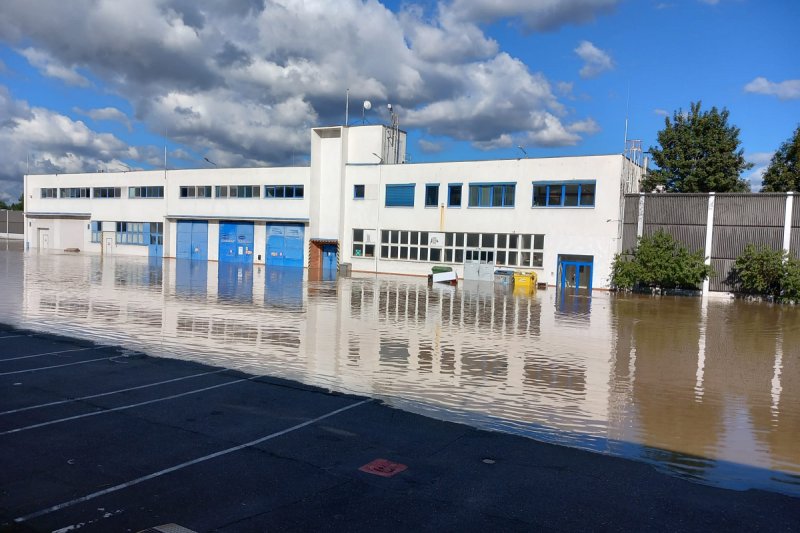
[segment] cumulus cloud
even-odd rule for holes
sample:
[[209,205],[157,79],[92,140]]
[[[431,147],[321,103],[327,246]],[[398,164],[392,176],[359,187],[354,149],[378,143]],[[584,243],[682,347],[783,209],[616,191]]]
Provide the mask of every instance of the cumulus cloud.
[[763,77],[757,77],[744,87],[745,92],[752,93],[775,96],[782,100],[800,99],[800,79],[794,80],[787,80],[780,82],[773,82]]
[[3,156],[0,160],[0,189],[6,195],[16,199],[21,191],[21,177],[26,173],[58,173],[89,172],[120,167],[121,159],[138,158],[138,151],[113,135],[93,131],[81,121],[75,121],[66,116],[41,107],[30,107],[26,102],[13,99],[6,87],[0,85],[0,116],[5,117],[0,124],[0,143],[3,147]]
[[425,139],[421,139],[418,141],[418,145],[421,151],[425,153],[437,153],[441,152],[444,148],[443,144],[438,142],[430,141]]
[[744,177],[750,184],[751,190],[756,191],[761,189],[764,175],[775,152],[755,152],[751,153],[745,154],[745,159],[749,162],[754,164],[753,169]]
[[[559,146],[576,144],[589,131],[588,122],[575,119],[570,127],[564,124],[566,112],[558,97],[570,97],[571,85],[559,85],[555,92],[547,78],[501,50],[496,41],[486,35],[478,24],[513,17],[530,30],[547,30],[566,24],[581,24],[614,9],[620,0],[455,0],[441,3],[429,14],[414,6],[394,12],[375,0],[341,0],[334,3],[293,0],[113,0],[4,0],[0,16],[0,41],[19,47],[27,59],[45,74],[79,86],[95,81],[99,88],[126,99],[134,113],[130,118],[114,107],[81,111],[95,120],[137,121],[158,134],[167,130],[169,138],[225,167],[286,164],[308,151],[308,127],[344,121],[344,94],[349,87],[352,101],[391,102],[400,113],[402,128],[419,128],[428,136],[449,136],[482,147],[524,145]],[[96,146],[74,161],[59,160],[51,150],[49,159],[64,168],[91,168],[93,161],[117,158],[126,148],[119,146],[101,155]],[[38,108],[27,110],[41,120],[66,120],[63,126],[86,128],[86,139],[103,136],[82,123]],[[130,147],[132,160],[158,165],[158,152],[147,147]],[[75,150],[63,144],[63,152]],[[599,62],[591,68],[605,69]]]
[[581,41],[579,46],[573,51],[585,62],[579,73],[582,78],[593,78],[601,74],[614,68],[614,64],[609,54],[598,48],[592,43],[588,41]]
[[45,76],[59,79],[70,85],[87,87],[91,84],[89,80],[80,74],[73,68],[68,68],[61,64],[47,53],[43,51],[32,48],[27,48],[19,51],[20,54],[27,59],[29,63],[40,71]]
[[591,135],[598,133],[601,129],[599,125],[595,120],[591,118],[587,118],[587,119],[579,121],[574,122],[568,125],[567,130],[573,133],[583,133]]
[[124,113],[118,109],[113,107],[107,107],[103,108],[100,108],[85,110],[78,108],[73,108],[74,112],[87,116],[96,121],[112,121],[121,123],[130,131],[132,127],[129,117]]
[[447,8],[462,19],[486,23],[504,19],[512,18],[520,21],[525,28],[530,31],[552,31],[562,26],[572,24],[576,25],[593,21],[597,16],[610,13],[619,4],[619,0],[458,0],[454,0]]

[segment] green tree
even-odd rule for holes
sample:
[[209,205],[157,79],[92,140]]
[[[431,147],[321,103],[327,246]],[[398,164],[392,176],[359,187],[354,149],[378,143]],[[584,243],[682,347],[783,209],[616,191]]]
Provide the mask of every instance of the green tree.
[[749,243],[743,253],[736,260],[729,274],[727,282],[735,287],[737,291],[747,294],[764,295],[772,297],[775,301],[794,302],[800,300],[800,260],[788,256],[788,252],[781,250],[774,250],[764,245],[757,247]]
[[642,182],[642,191],[649,192],[662,184],[667,192],[690,193],[717,192],[749,192],[749,184],[739,176],[743,171],[752,168],[752,163],[746,162],[740,144],[738,128],[728,124],[729,112],[724,108],[720,112],[715,106],[709,111],[701,111],[701,102],[692,102],[689,112],[685,113],[680,109],[674,112],[673,119],[665,117],[665,126],[657,135],[659,146],[648,149],[658,169],[650,172]]
[[24,193],[19,195],[20,196],[17,202],[9,206],[10,211],[11,210],[20,211],[24,211]]
[[650,236],[645,236],[640,239],[636,247],[628,252],[631,257],[626,257],[620,254],[615,256],[612,266],[611,285],[621,289],[631,289],[637,286],[643,286],[661,289],[680,288],[694,289],[713,273],[711,267],[705,264],[702,251],[691,253],[670,235],[661,230]]
[[792,137],[783,143],[773,156],[767,169],[763,177],[763,182],[761,192],[779,192],[800,191],[800,126],[798,126]]

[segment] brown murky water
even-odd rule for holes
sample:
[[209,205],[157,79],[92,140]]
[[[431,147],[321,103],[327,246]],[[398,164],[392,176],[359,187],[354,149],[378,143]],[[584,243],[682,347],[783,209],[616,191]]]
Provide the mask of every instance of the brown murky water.
[[25,253],[0,246],[0,322],[123,345],[155,355],[197,360],[259,374],[268,374],[379,398],[392,405],[439,418],[530,436],[537,439],[645,461],[674,474],[698,481],[737,489],[760,488],[800,496],[800,308],[719,299],[620,297],[596,292],[592,298],[561,298],[553,289],[520,295],[491,284],[429,287],[419,278],[364,277],[310,282],[305,272],[199,263],[79,255]]

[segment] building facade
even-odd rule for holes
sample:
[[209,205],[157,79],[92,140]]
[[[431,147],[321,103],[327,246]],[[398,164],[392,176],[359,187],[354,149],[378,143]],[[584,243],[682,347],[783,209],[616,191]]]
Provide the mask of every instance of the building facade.
[[643,168],[622,155],[411,164],[405,164],[406,138],[403,131],[382,126],[312,128],[310,167],[169,170],[25,176],[26,216],[25,239],[28,249],[75,249],[96,254],[133,255],[335,271],[340,263],[351,263],[354,271],[418,275],[428,274],[433,264],[451,265],[462,278],[468,265],[491,272],[496,268],[537,272],[540,281],[590,288],[607,288],[611,260],[621,249],[623,194],[637,191]]

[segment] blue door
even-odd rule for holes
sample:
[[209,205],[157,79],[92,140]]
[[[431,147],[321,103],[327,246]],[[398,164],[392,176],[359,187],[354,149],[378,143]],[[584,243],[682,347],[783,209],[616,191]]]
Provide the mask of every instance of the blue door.
[[333,244],[324,244],[322,252],[322,273],[324,281],[334,279],[338,270],[337,245]]
[[192,221],[178,220],[177,232],[176,255],[177,259],[208,260],[208,225],[207,221]]
[[153,222],[151,223],[145,223],[145,232],[149,234],[149,257],[154,258],[154,257],[161,258],[163,257],[163,223],[159,222]]
[[285,267],[293,267],[302,268],[304,265],[304,226],[299,224],[267,224],[267,231],[266,258],[266,266]]
[[570,293],[577,294],[583,291],[591,295],[592,285],[592,277],[593,263],[582,261],[560,260],[559,264],[560,280],[559,286],[562,293]]
[[254,228],[253,222],[221,222],[219,232],[219,261],[224,262],[240,264],[253,264],[253,256]]

